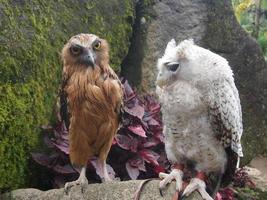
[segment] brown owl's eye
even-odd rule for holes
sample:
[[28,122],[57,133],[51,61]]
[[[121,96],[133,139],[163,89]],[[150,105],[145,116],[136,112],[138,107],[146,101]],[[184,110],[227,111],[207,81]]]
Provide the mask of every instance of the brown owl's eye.
[[72,45],[70,48],[71,53],[74,55],[78,55],[82,53],[82,47],[78,45]]
[[99,50],[101,47],[101,43],[102,42],[98,41],[94,44],[94,49],[97,50]]

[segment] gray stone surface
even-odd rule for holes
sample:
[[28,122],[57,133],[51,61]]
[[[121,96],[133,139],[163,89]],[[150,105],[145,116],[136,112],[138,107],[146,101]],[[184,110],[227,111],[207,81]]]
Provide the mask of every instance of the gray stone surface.
[[144,57],[142,63],[142,85],[145,90],[150,90],[155,88],[155,80],[157,72],[156,67],[157,58],[161,57],[164,52],[167,42],[174,38],[178,41],[181,41],[188,38],[193,38],[196,42],[200,41],[203,36],[204,38],[206,24],[207,20],[207,10],[206,5],[203,1],[199,0],[163,0],[161,1],[155,1],[153,8],[156,14],[155,18],[151,22],[147,30],[146,43],[147,45],[145,50]]
[[[84,193],[81,193],[81,190],[79,186],[73,187],[68,194],[65,194],[63,189],[57,189],[46,191],[42,191],[35,189],[30,188],[28,189],[21,189],[15,190],[10,193],[0,196],[0,200],[63,200],[129,200],[134,199],[134,195],[141,181],[134,181],[114,182],[99,184],[89,184]],[[158,187],[159,183],[159,180],[154,180],[147,183],[144,187],[140,196],[140,200],[171,200],[175,190],[175,183],[172,184],[163,191],[163,197],[160,195]],[[191,195],[183,200],[201,200],[200,195],[196,192]]]

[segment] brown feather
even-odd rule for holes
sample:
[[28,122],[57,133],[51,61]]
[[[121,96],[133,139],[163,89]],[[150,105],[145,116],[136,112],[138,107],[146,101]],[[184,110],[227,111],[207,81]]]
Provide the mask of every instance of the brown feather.
[[72,37],[62,50],[62,58],[64,63],[63,76],[67,78],[68,82],[64,89],[67,94],[69,110],[71,115],[69,131],[70,147],[70,158],[72,163],[79,166],[83,166],[87,164],[89,158],[93,156],[97,156],[102,160],[106,159],[119,125],[119,111],[122,104],[122,100],[123,94],[121,84],[118,78],[109,65],[108,46],[107,42],[101,38],[101,49],[96,52],[97,56],[94,68],[77,64],[71,54],[70,55],[69,47],[73,40],[77,41],[89,46],[94,38],[99,37],[89,34],[80,34],[80,35]]

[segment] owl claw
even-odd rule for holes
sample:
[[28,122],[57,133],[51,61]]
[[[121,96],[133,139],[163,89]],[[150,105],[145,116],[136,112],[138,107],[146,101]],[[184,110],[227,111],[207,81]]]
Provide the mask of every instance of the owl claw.
[[71,182],[67,182],[64,187],[64,191],[67,195],[68,194],[70,189],[74,186],[79,185],[81,188],[81,193],[84,193],[85,190],[87,185],[88,185],[88,181],[86,177],[78,177],[80,178],[75,181]]
[[204,200],[213,200],[213,199],[206,191],[206,185],[204,181],[198,178],[193,178],[187,186],[184,191],[182,195],[183,196],[189,196],[193,191],[197,190],[200,194]]
[[160,188],[160,192],[162,192],[161,190],[166,187],[167,184],[172,182],[172,180],[175,180],[176,182],[176,189],[177,191],[181,191],[182,187],[182,182],[183,172],[181,170],[177,169],[173,169],[170,174],[162,173],[159,174],[159,178],[163,179],[164,180],[160,181],[159,188]]

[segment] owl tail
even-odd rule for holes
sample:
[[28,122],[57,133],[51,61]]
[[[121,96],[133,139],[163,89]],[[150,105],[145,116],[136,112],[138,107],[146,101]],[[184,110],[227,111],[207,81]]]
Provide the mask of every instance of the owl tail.
[[239,169],[240,165],[240,156],[238,156],[237,159],[236,169]]
[[228,148],[224,149],[226,150],[227,158],[227,163],[225,171],[222,178],[222,186],[225,187],[229,185],[232,181],[237,168],[239,167],[240,159],[240,158],[234,151],[233,152],[229,146]]
[[220,188],[222,180],[223,174],[224,173],[212,173],[208,175],[208,179],[207,184],[206,182],[207,187],[206,189],[210,196],[214,198],[212,199],[215,199],[216,194]]

